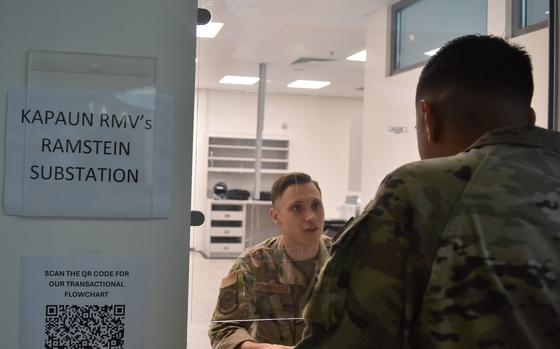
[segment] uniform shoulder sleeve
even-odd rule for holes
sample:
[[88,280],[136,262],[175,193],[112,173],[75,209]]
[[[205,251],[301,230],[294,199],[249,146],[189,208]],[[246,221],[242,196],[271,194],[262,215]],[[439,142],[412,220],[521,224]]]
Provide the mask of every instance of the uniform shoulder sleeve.
[[432,178],[422,163],[402,167],[385,178],[376,195],[361,215],[349,224],[333,245],[333,254],[323,270],[314,295],[305,311],[306,323],[313,328],[305,333],[313,333],[297,348],[361,347],[401,348],[410,326],[417,316],[440,234],[460,191],[460,186],[453,188],[454,183],[448,183],[451,191],[447,193],[435,184],[445,179],[440,177]]
[[255,318],[255,299],[253,283],[254,283],[250,267],[245,258],[239,258],[232,267],[229,274],[221,280],[219,288],[219,293],[216,307],[212,318],[212,322],[209,332],[212,348],[217,349],[223,349],[234,348],[239,344],[247,340],[256,341],[250,334],[251,323],[246,320]]

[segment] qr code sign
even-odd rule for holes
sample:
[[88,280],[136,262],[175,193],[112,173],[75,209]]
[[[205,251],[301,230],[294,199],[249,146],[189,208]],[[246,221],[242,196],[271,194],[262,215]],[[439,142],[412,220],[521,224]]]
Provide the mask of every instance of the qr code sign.
[[45,349],[124,349],[124,335],[125,305],[47,305],[45,316]]

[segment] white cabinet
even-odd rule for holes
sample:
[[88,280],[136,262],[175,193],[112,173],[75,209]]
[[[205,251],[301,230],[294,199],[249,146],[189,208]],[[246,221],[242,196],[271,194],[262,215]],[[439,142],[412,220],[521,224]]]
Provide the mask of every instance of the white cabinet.
[[236,257],[245,249],[245,230],[246,226],[245,217],[245,203],[233,200],[208,200],[208,226],[203,253],[206,257]]
[[269,219],[268,211],[271,206],[270,201],[244,200],[220,200],[208,199],[208,222],[206,223],[205,244],[202,252],[207,257],[221,258],[236,257],[247,248],[261,242],[270,237],[276,236],[280,234],[278,227]]

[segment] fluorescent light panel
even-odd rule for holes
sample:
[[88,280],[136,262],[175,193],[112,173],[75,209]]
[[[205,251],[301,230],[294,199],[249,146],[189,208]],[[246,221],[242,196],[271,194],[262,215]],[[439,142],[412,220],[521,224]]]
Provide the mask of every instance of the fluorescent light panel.
[[197,32],[196,36],[200,38],[214,38],[218,33],[220,31],[224,24],[222,23],[214,22],[210,22],[204,25],[197,25]]
[[432,57],[430,56],[432,56],[436,54],[440,49],[440,47],[436,48],[435,49],[424,52],[424,55]]
[[366,52],[366,50],[362,50],[362,51],[356,53],[352,55],[347,57],[346,59],[352,61],[358,61],[365,62],[367,57]]
[[320,89],[327,86],[331,84],[331,82],[327,81],[302,80],[295,80],[287,85],[287,87],[291,88],[312,89]]
[[219,83],[224,84],[248,85],[252,85],[259,81],[259,77],[243,76],[238,76],[226,75],[219,80]]

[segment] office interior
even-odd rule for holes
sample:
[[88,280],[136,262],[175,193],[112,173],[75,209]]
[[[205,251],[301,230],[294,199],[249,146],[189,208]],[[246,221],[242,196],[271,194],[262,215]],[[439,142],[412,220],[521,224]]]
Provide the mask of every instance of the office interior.
[[[7,91],[16,86],[107,90],[104,77],[114,76],[112,90],[123,90],[132,84],[146,92],[173,96],[173,126],[170,131],[169,212],[165,218],[34,216],[0,214],[0,275],[4,276],[0,290],[0,337],[5,348],[16,349],[21,337],[20,307],[22,300],[21,260],[26,256],[141,256],[146,257],[145,348],[182,348],[204,348],[210,348],[207,332],[221,280],[228,272],[236,256],[244,248],[277,231],[267,218],[268,200],[260,200],[260,192],[269,190],[275,177],[287,171],[305,171],[320,182],[327,220],[344,220],[372,199],[383,176],[402,164],[420,159],[416,149],[414,98],[416,82],[426,59],[445,42],[460,35],[478,32],[503,36],[525,47],[533,59],[535,90],[533,101],[538,126],[556,128],[556,113],[548,113],[558,100],[557,90],[549,90],[549,79],[558,80],[559,73],[550,69],[549,32],[548,17],[558,13],[549,9],[548,0],[134,0],[79,2],[71,0],[4,0],[0,4],[0,61],[2,68],[0,110],[7,110]],[[29,64],[29,52],[73,55],[146,61],[150,68],[149,75],[117,75],[123,71],[134,71],[134,66],[120,63],[107,75],[97,74],[95,64],[70,85],[64,80],[75,75],[74,66],[68,65],[51,80],[32,79],[38,71]],[[266,64],[261,176],[255,176],[254,163],[258,123],[259,81],[246,85],[219,83],[227,75],[258,78],[260,63]],[[212,23],[224,23],[214,38],[195,37],[196,8],[207,8],[212,14]],[[211,236],[211,220],[242,221],[229,236]],[[249,191],[248,200],[222,199],[213,187],[223,181],[228,188]],[[200,227],[190,227],[190,209],[204,212],[207,221]],[[324,86],[313,90],[286,86],[297,80],[311,80]],[[4,117],[0,119],[0,144],[5,147],[9,126]],[[0,163],[0,182],[5,183],[8,167],[5,153]],[[255,178],[260,177],[260,185],[255,189]],[[557,47],[560,42],[557,36],[552,38]]]
[[[416,147],[414,96],[416,83],[423,65],[443,43],[461,35],[476,33],[505,37],[525,47],[532,57],[535,85],[533,101],[538,126],[548,127],[549,60],[548,1],[439,1],[435,0],[403,1],[215,1],[199,1],[199,7],[210,9],[212,22],[224,23],[216,38],[197,38],[196,136],[194,150],[192,207],[205,213],[206,219],[204,226],[191,228],[190,305],[188,337],[194,348],[210,347],[206,334],[216,301],[220,279],[226,276],[238,252],[278,233],[267,217],[270,202],[259,200],[258,192],[269,190],[272,181],[283,173],[298,171],[309,173],[321,186],[327,222],[346,221],[368,203],[385,175],[402,164],[420,159]],[[259,73],[260,63],[266,63],[267,71],[264,98],[265,107],[262,139],[279,142],[286,152],[268,152],[260,176],[260,186],[256,189],[254,161],[245,165],[224,161],[224,156],[214,144],[237,138],[249,138],[254,145],[258,133]],[[242,228],[214,227],[215,222],[224,219],[224,212],[212,208],[229,203],[235,207],[239,201],[225,199],[214,193],[214,186],[224,183],[230,188],[245,189],[251,196],[239,208],[244,213],[232,212],[231,220],[242,221]],[[294,80],[315,80],[328,82],[327,86],[317,89],[289,88]],[[219,83],[229,75],[246,77],[247,85]],[[225,230],[236,236],[236,229],[244,230],[238,238],[221,238]],[[263,144],[263,149],[271,149],[270,144]]]

